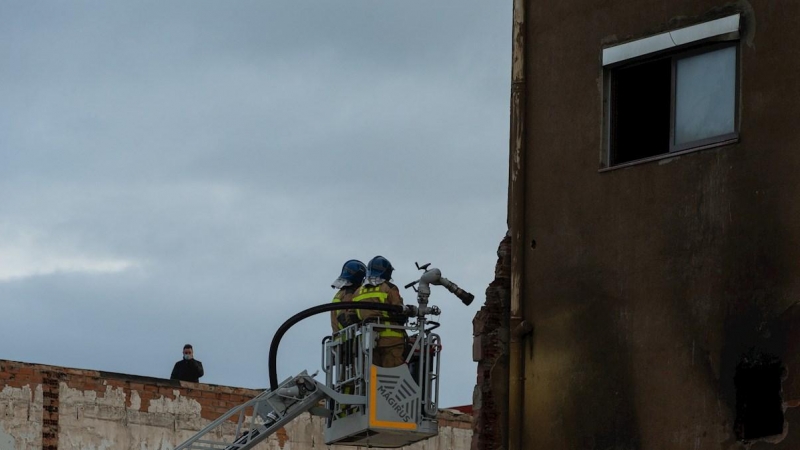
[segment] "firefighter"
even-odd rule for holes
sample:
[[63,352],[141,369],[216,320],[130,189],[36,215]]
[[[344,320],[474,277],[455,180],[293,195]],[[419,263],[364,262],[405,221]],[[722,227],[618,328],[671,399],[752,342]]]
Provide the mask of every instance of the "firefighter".
[[[367,302],[397,305],[404,305],[397,286],[391,283],[391,276],[394,269],[389,261],[381,256],[376,256],[369,261],[365,280],[363,285],[356,292],[352,301],[356,303],[363,303]],[[382,367],[397,367],[404,363],[403,355],[405,346],[406,336],[405,330],[385,328],[375,328],[379,335],[373,354],[373,363]],[[392,320],[388,312],[355,309],[359,320],[372,319],[382,323],[401,324],[399,320]]]
[[[366,273],[366,267],[363,262],[356,260],[349,260],[343,264],[341,275],[332,283],[331,287],[338,290],[333,299],[332,303],[348,303],[352,301],[354,293],[361,285]],[[336,333],[348,326],[358,321],[356,314],[352,309],[344,309],[331,311],[331,318],[332,334]]]
[[[333,299],[332,303],[350,303],[356,290],[360,287],[366,273],[366,266],[360,260],[348,260],[342,267],[340,276],[332,283],[331,287],[338,290]],[[344,381],[347,367],[353,364],[355,352],[355,344],[351,341],[347,341],[345,336],[338,336],[337,340],[340,344],[336,358],[336,379],[338,383]],[[359,321],[354,310],[349,308],[331,311],[331,319],[332,335]],[[337,416],[341,418],[347,416],[350,406],[345,404],[338,404]],[[351,394],[353,390],[352,382],[342,386],[342,393]]]

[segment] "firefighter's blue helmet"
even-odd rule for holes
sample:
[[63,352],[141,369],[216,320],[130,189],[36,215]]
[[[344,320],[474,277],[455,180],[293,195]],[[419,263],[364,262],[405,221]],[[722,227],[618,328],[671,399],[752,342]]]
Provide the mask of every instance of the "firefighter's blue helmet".
[[343,264],[340,276],[336,279],[332,285],[332,287],[337,288],[353,285],[361,285],[366,273],[366,267],[363,262],[356,260],[349,260]]
[[370,260],[367,266],[367,279],[373,284],[372,282],[381,282],[390,280],[394,269],[390,262],[385,258],[381,256],[376,256]]

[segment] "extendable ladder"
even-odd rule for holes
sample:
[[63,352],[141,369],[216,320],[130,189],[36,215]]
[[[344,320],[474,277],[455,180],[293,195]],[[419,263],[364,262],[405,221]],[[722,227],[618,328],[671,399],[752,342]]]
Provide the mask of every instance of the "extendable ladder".
[[174,450],[246,450],[252,448],[304,412],[311,411],[325,415],[325,411],[315,411],[320,401],[327,397],[324,391],[325,387],[314,380],[313,376],[304,371],[299,374],[286,380],[274,391],[267,390],[249,401],[233,408],[189,439]]

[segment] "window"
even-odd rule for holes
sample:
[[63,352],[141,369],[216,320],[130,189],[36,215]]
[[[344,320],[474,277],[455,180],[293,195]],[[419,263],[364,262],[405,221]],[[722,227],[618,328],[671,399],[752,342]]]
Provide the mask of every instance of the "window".
[[730,39],[738,38],[739,15],[604,49],[603,57],[606,68],[606,125],[607,129],[606,166],[615,166],[662,157],[737,140],[737,102],[738,42]]

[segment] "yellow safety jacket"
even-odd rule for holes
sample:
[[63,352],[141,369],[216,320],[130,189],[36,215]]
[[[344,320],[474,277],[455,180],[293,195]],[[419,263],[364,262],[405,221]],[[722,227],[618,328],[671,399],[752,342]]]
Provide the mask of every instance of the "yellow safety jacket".
[[[335,333],[343,329],[348,324],[344,324],[340,321],[342,313],[346,316],[351,308],[345,308],[340,310],[335,310],[331,312],[331,321],[332,333]],[[355,288],[346,287],[338,290],[333,298],[332,303],[351,303]]]
[[[353,303],[369,302],[374,303],[403,305],[402,299],[396,286],[388,282],[385,282],[377,286],[366,285],[359,288],[355,293],[352,300]],[[372,317],[380,317],[382,322],[389,323],[389,313],[385,311],[375,311],[356,309],[356,313],[360,321]],[[406,335],[404,331],[400,330],[385,328],[376,328],[379,332],[380,337],[391,338],[404,338]]]

